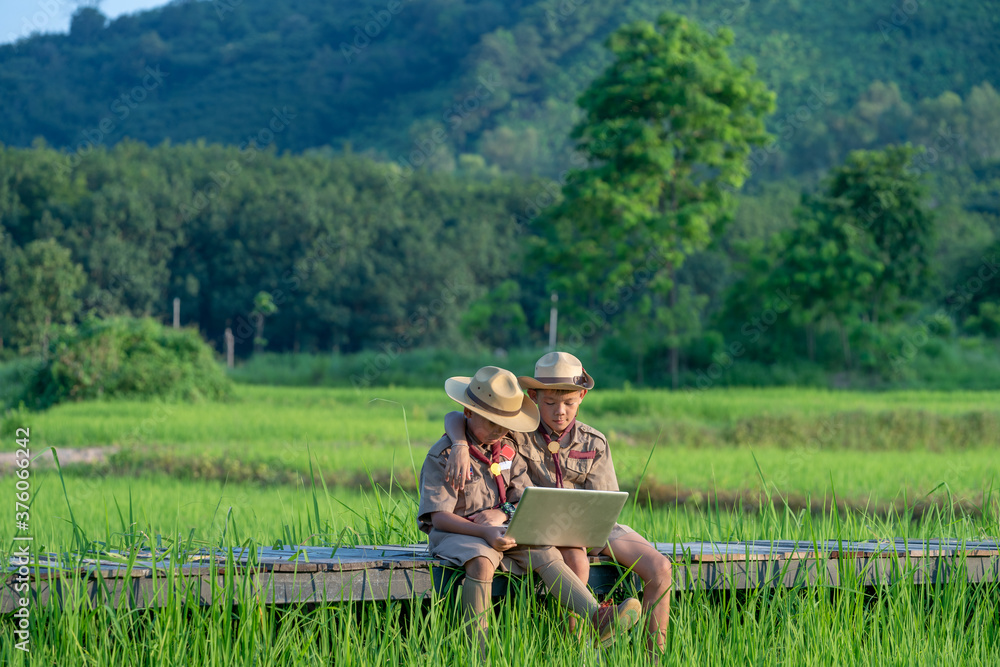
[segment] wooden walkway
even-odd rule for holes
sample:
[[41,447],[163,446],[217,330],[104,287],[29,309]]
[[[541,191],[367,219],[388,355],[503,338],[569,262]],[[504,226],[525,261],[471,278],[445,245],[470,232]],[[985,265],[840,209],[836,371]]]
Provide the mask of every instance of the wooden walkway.
[[[255,553],[217,550],[193,552],[172,561],[169,552],[142,551],[132,554],[109,554],[100,560],[86,559],[65,567],[52,557],[31,562],[27,575],[12,561],[0,586],[0,613],[15,611],[19,597],[30,595],[32,605],[89,603],[142,608],[163,606],[178,598],[195,596],[200,604],[233,604],[249,598],[272,604],[415,599],[445,591],[460,573],[429,557],[425,543],[405,546],[313,547],[258,548]],[[737,590],[771,587],[842,586],[873,587],[905,580],[920,585],[959,580],[975,583],[1000,583],[1000,548],[997,541],[960,542],[952,540],[857,542],[809,542],[759,541],[727,543],[656,543],[657,548],[674,562],[674,592]],[[621,569],[601,558],[592,560],[590,585],[600,594],[605,593],[621,578]],[[493,593],[504,594],[507,578],[498,576]],[[17,592],[14,587],[28,582],[29,592]]]

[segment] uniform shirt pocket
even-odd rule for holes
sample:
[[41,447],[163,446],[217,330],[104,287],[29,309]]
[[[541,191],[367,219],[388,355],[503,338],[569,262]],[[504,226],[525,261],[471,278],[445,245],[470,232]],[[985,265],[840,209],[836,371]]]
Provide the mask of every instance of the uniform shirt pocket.
[[567,481],[577,485],[583,484],[586,480],[593,466],[596,454],[596,450],[584,451],[571,450],[566,456],[564,468],[564,477]]

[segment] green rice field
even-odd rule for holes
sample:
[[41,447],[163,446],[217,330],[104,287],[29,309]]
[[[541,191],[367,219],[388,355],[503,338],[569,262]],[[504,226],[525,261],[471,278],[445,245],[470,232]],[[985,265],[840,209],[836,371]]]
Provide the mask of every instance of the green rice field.
[[[13,428],[29,426],[34,455],[47,447],[115,447],[106,462],[53,469],[36,462],[32,470],[31,526],[37,550],[81,554],[138,546],[169,548],[294,544],[337,545],[416,542],[414,476],[452,404],[441,391],[417,389],[306,389],[239,385],[234,400],[225,404],[86,403],[58,406],[42,414],[10,413],[4,421],[3,451],[14,450]],[[656,391],[598,391],[586,397],[580,417],[608,434],[622,487],[635,492],[621,519],[655,541],[783,539],[996,538],[1000,533],[1000,455],[1000,393],[906,392],[874,394],[778,389],[774,390],[715,390],[687,395]],[[199,608],[180,598],[157,612],[87,608],[33,609],[31,653],[14,649],[13,618],[0,618],[0,665],[403,665],[476,664],[453,597],[419,603],[335,604],[285,608],[265,607],[231,580],[232,607]],[[847,583],[836,589],[758,591],[737,595],[687,593],[674,596],[665,665],[744,665],[1000,664],[1000,589],[997,584],[920,587],[904,583],[868,590]],[[632,665],[646,660],[640,630],[636,629],[601,655],[567,634],[560,610],[524,590],[497,605],[490,644],[491,664]],[[13,516],[0,524],[0,541],[6,554],[13,545]],[[15,477],[0,472],[0,493],[13,498]]]

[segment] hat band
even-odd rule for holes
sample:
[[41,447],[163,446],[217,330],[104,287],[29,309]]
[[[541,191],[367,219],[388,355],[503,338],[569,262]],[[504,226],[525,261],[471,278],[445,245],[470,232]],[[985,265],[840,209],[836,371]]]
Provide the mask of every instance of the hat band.
[[581,384],[586,383],[586,376],[582,375],[569,377],[548,377],[544,378],[536,377],[535,379],[540,382],[548,384],[562,383]]
[[522,410],[505,411],[488,404],[472,393],[471,386],[467,386],[465,393],[468,398],[474,403],[480,407],[500,416],[507,417],[513,417],[519,415]]

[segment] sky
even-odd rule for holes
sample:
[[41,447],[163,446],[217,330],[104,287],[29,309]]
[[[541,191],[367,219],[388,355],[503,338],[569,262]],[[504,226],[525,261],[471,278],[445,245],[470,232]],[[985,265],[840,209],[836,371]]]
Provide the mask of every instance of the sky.
[[101,0],[97,2],[90,0],[0,0],[0,43],[10,43],[35,32],[58,32],[67,33],[71,16],[79,5],[97,5],[103,14],[112,19],[124,14],[167,4],[166,0]]

